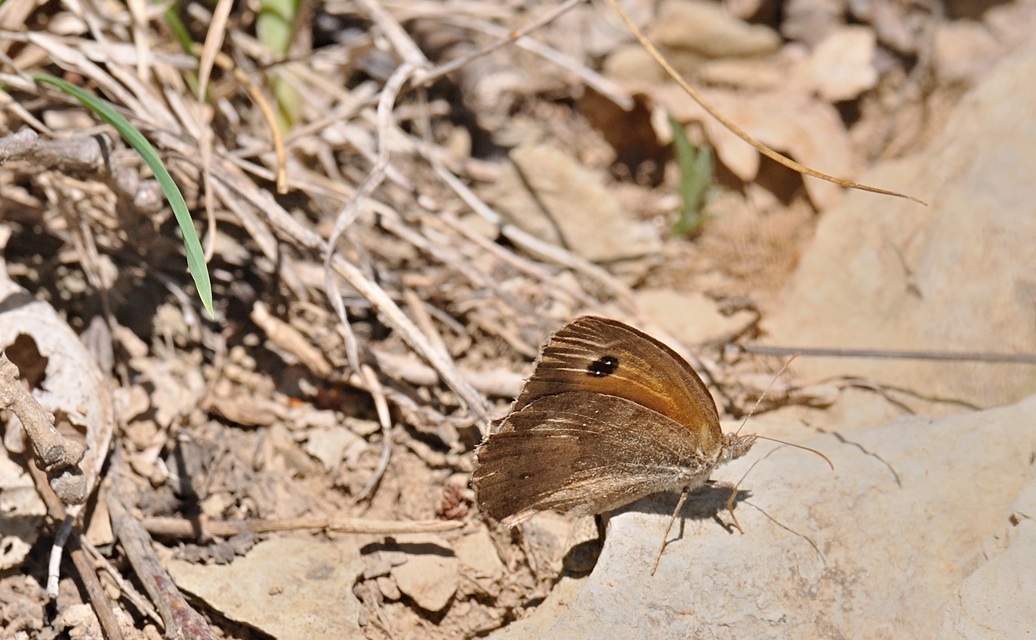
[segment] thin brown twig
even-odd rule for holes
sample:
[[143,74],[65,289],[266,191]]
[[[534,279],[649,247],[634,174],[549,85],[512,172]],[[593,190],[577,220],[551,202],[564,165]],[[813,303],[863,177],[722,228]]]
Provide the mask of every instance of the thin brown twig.
[[440,78],[459,69],[477,59],[488,55],[499,49],[519,41],[527,35],[549,24],[583,2],[585,0],[567,0],[519,29],[509,32],[507,36],[476,51],[429,70],[425,73],[417,74],[415,78],[415,84],[422,86],[428,86]]
[[358,0],[358,4],[364,8],[371,19],[380,29],[404,62],[416,68],[427,66],[428,62],[421,50],[394,17],[379,4],[373,0]]
[[18,417],[32,445],[33,455],[37,465],[46,472],[51,487],[65,505],[82,504],[86,499],[88,489],[84,473],[79,464],[87,452],[83,445],[62,436],[54,426],[53,416],[44,410],[21,381],[17,366],[8,359],[5,352],[0,348],[0,408],[9,409]]
[[480,216],[497,227],[504,236],[536,257],[571,269],[601,283],[614,295],[619,303],[628,310],[635,310],[637,305],[628,286],[597,265],[568,251],[561,247],[539,239],[512,224],[504,222],[501,216],[484,202],[477,195],[431,155],[425,154],[426,158],[443,181],[449,187]]
[[791,347],[751,344],[731,345],[736,349],[749,353],[768,355],[797,355],[813,357],[829,357],[926,360],[939,361],[995,363],[1002,364],[1036,364],[1036,354],[984,352],[964,352],[929,350],[908,350],[849,348]]
[[212,69],[217,55],[221,48],[227,31],[226,27],[233,2],[229,0],[218,0],[212,11],[211,18],[201,51],[198,55],[198,83],[196,96],[199,102],[203,102],[207,92]]
[[362,207],[384,179],[390,156],[388,139],[392,128],[392,107],[399,92],[416,68],[405,61],[393,73],[383,88],[377,108],[378,120],[378,154],[375,162],[364,181],[356,190],[354,195],[338,213],[331,233],[326,243],[324,266],[325,272],[325,288],[330,302],[338,317],[344,333],[345,347],[350,365],[355,372],[360,370],[359,348],[348,319],[343,301],[331,268],[332,262],[336,254],[336,245],[339,239],[360,213]]
[[[318,516],[307,516],[278,520],[210,521],[206,522],[206,532],[213,536],[227,538],[244,533],[267,533],[287,531],[314,530],[353,534],[379,534],[426,533],[452,531],[463,527],[464,523],[456,521],[388,521],[353,518],[333,518]],[[197,528],[191,520],[182,518],[154,517],[142,519],[141,525],[152,535],[171,538],[192,539],[197,537]]]
[[429,339],[433,346],[444,353],[448,353],[449,351],[441,335],[437,330],[430,316],[425,307],[425,303],[420,298],[412,289],[408,288],[403,291],[403,298],[415,322],[422,331]]
[[374,369],[365,364],[360,366],[360,374],[375,404],[377,414],[382,432],[382,451],[377,465],[371,478],[355,498],[354,502],[360,502],[370,495],[380,482],[389,464],[391,452],[391,419],[385,394],[382,386]]
[[156,606],[165,624],[166,637],[185,640],[215,640],[216,637],[205,621],[187,602],[163,567],[152,547],[151,537],[141,524],[128,510],[124,491],[120,487],[121,456],[117,453],[113,458],[112,469],[105,481],[106,488],[105,496],[111,519],[112,530],[124,551],[137,577]]
[[103,570],[116,585],[121,593],[121,597],[137,608],[138,612],[149,618],[161,628],[164,626],[161,617],[144,595],[139,592],[129,579],[122,575],[113,565],[111,561],[80,535],[79,543],[84,552],[89,555],[97,572]]
[[[147,3],[143,0],[128,0],[127,5],[131,18],[133,43],[136,50],[137,64],[137,75],[142,80],[147,80],[152,66],[150,39],[147,28],[148,24],[148,19],[146,15]],[[110,44],[101,40],[101,44]]]
[[333,367],[324,356],[320,349],[313,345],[303,334],[290,324],[274,316],[264,302],[259,301],[253,305],[250,315],[251,320],[265,333],[267,337],[274,345],[296,357],[302,365],[306,367],[315,374],[325,379],[330,378],[333,372]]
[[[80,534],[72,525],[67,545],[69,550],[69,554],[80,580],[87,592],[89,604],[95,613],[107,640],[122,640],[122,634],[112,607],[111,602],[99,581],[91,561],[86,555],[81,543]],[[64,506],[58,497],[49,489],[44,473],[36,465],[29,463],[28,469],[36,485],[38,493],[46,506],[50,518],[56,522],[68,522]]]

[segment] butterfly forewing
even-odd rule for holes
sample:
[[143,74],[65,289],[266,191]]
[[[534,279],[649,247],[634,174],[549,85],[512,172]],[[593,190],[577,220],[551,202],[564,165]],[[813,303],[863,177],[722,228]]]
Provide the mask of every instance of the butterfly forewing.
[[[587,391],[570,391],[538,398],[507,417],[498,432],[489,437],[478,450],[479,465],[473,475],[481,508],[493,518],[513,525],[538,510],[553,510],[584,515],[607,511],[657,491],[697,486],[706,479],[716,460],[686,437],[686,427],[653,410],[619,396]],[[628,429],[614,429],[615,423],[637,425]]]
[[651,336],[614,320],[584,315],[556,332],[544,348],[532,376],[512,408],[512,413],[517,413],[537,399],[570,391],[589,391],[632,401],[683,425],[689,430],[700,435],[700,445],[707,451],[720,446],[722,436],[715,404],[705,385],[687,362],[674,351]]

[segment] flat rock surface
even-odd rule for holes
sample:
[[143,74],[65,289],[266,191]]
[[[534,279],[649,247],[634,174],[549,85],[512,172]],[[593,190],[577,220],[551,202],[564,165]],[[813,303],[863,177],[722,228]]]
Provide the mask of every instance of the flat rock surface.
[[360,604],[351,590],[363,567],[358,549],[347,543],[334,543],[292,538],[274,538],[256,545],[247,555],[226,566],[206,566],[175,560],[167,567],[177,586],[193,594],[232,620],[246,624],[280,640],[337,640],[363,637],[358,621]]
[[[521,638],[537,627],[539,638],[784,638],[1025,637],[1036,620],[1036,581],[1031,570],[1036,551],[1032,496],[1036,488],[1032,457],[1036,447],[1036,395],[1016,405],[940,419],[913,418],[855,432],[845,439],[822,434],[804,444],[823,450],[836,464],[835,472],[807,453],[783,447],[755,467],[741,486],[742,497],[735,511],[746,534],[731,533],[716,520],[729,521],[724,505],[729,489],[711,486],[693,496],[674,529],[655,577],[649,571],[676,496],[654,496],[634,504],[611,519],[599,564],[578,593],[566,592],[556,608],[549,602],[536,613],[535,620],[519,622],[492,638]],[[762,442],[748,457],[721,469],[719,478],[736,481],[771,445]]]

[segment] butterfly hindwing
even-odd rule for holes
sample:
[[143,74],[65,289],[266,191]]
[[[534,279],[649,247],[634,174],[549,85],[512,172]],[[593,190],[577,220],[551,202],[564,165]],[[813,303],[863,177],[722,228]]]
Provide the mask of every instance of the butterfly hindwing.
[[[624,398],[587,391],[571,391],[539,398],[509,415],[497,431],[478,448],[478,466],[472,477],[482,509],[495,519],[514,525],[539,510],[552,510],[583,515],[607,511],[657,491],[696,486],[708,477],[715,459],[681,434],[686,427],[652,410]],[[614,424],[630,425],[628,429],[615,429]]]

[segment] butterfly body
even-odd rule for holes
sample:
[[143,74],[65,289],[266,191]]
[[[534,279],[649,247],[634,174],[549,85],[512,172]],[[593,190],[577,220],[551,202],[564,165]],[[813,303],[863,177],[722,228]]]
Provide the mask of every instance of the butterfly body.
[[745,454],[756,438],[722,433],[714,401],[698,376],[684,359],[654,338],[618,321],[587,316],[574,320],[551,337],[540,356],[534,372],[508,414],[479,447],[473,480],[481,509],[494,519],[513,526],[542,509],[584,515],[609,511],[650,494],[668,490],[687,491],[703,484],[717,465]]

